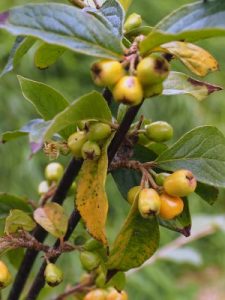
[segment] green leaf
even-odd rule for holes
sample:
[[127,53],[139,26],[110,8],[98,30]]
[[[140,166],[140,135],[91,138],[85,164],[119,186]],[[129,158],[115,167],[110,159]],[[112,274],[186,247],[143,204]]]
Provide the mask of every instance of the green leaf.
[[119,1],[123,7],[125,11],[128,10],[128,9],[131,4],[133,0],[119,0]]
[[219,194],[219,190],[216,188],[212,186],[207,185],[199,182],[196,189],[195,193],[197,194],[205,201],[209,204],[212,205],[215,203],[218,198]]
[[215,85],[197,80],[183,73],[177,72],[170,72],[169,77],[164,81],[163,85],[164,89],[163,90],[163,95],[180,95],[185,94],[193,96],[195,98],[200,101],[204,99],[213,92],[220,91],[224,88]]
[[35,119],[30,121],[29,122],[29,123],[22,127],[20,130],[10,131],[3,133],[1,137],[1,141],[2,143],[6,143],[7,142],[21,137],[26,136],[31,132],[32,132],[36,125],[44,122],[43,121],[42,119]]
[[96,239],[101,242],[105,245],[107,245],[107,239],[105,233],[105,225],[107,217],[108,209],[108,201],[105,189],[105,183],[107,174],[108,166],[108,157],[107,152],[108,146],[111,140],[111,136],[105,143],[101,151],[101,157],[97,160],[85,160],[79,173],[79,179],[77,185],[76,200],[75,204],[81,216],[85,223],[89,233]]
[[16,39],[12,49],[11,50],[8,60],[3,70],[0,75],[0,77],[4,76],[6,74],[11,71],[15,68],[22,58],[29,50],[34,44],[35,43],[35,39],[31,37],[26,38],[21,36],[18,36]]
[[157,249],[159,244],[159,228],[157,220],[155,217],[148,219],[144,219],[140,214],[138,210],[138,203],[137,199],[136,199],[125,222],[116,239],[112,247],[107,264],[108,270],[124,271],[141,266],[144,262],[152,256]]
[[100,93],[94,91],[81,97],[73,102],[64,110],[60,113],[55,116],[52,121],[47,122],[40,130],[39,134],[36,135],[34,153],[38,151],[42,147],[43,142],[51,138],[53,134],[59,132],[65,128],[78,122],[84,120],[97,120],[109,122],[113,118],[107,104],[104,98]]
[[216,128],[212,126],[202,126],[194,129],[184,135],[173,145],[156,159],[157,166],[164,170],[173,171],[180,169],[187,169],[193,172],[199,182],[212,186],[225,188],[225,139],[222,133]]
[[36,222],[48,232],[54,236],[54,237],[61,238],[65,235],[68,227],[68,217],[65,215],[64,208],[58,204],[51,202],[53,203],[48,203],[44,206],[39,208],[34,211],[34,218]]
[[48,43],[43,43],[37,50],[34,57],[34,61],[37,68],[38,67],[40,69],[45,69],[49,67],[55,63],[59,57],[61,57],[64,53],[66,51],[65,48],[56,45],[46,44]]
[[72,6],[68,5],[52,3],[46,4],[30,4],[13,8],[0,14],[0,28],[4,29],[14,35],[30,36],[41,40],[47,43],[56,45],[78,52],[89,55],[94,56],[116,59],[120,58],[122,54],[122,50],[120,40],[98,20],[93,16],[82,10]]
[[118,1],[114,0],[106,0],[100,9],[88,8],[84,9],[87,11],[91,14],[95,16],[98,20],[102,22],[106,28],[112,32],[115,36],[121,39],[122,37],[123,31],[124,15],[124,11]]
[[26,198],[16,196],[11,194],[5,193],[0,193],[0,218],[4,218],[7,217],[11,209],[19,209],[29,213],[33,211],[28,203]]
[[178,232],[182,234],[187,237],[190,236],[191,224],[191,216],[190,214],[188,200],[184,198],[183,200],[184,202],[184,208],[182,213],[178,216],[171,220],[167,221],[160,218],[159,217],[159,222],[161,226],[165,227],[170,230]]
[[11,210],[9,215],[6,219],[5,226],[5,232],[8,236],[9,235],[13,233],[16,233],[18,230],[31,231],[35,228],[36,224],[33,220],[28,214],[21,210],[16,209],[12,209],[14,210]]
[[225,36],[225,2],[216,0],[215,1],[199,2],[192,4],[186,5],[177,10],[168,16],[159,23],[143,42],[140,43],[140,49],[142,54],[146,53],[152,49],[162,44],[172,41],[186,41],[192,42],[212,37],[221,36]]

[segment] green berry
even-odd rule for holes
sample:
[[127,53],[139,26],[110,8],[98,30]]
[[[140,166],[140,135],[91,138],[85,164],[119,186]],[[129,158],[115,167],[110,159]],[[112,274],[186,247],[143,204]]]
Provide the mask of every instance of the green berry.
[[164,142],[170,140],[173,136],[173,129],[171,125],[166,122],[162,121],[156,121],[158,122],[154,122],[149,125],[146,126],[146,134],[148,137],[150,139],[156,142]]
[[124,28],[126,32],[130,31],[141,26],[142,22],[142,19],[140,15],[135,13],[132,13],[127,19],[124,25]]
[[88,135],[88,139],[91,141],[100,141],[104,139],[105,139],[111,135],[111,129],[110,125],[102,123],[93,123],[89,128]]
[[83,159],[86,159],[95,160],[99,158],[101,154],[101,150],[98,144],[94,142],[90,141],[86,141],[82,148],[82,155]]
[[137,105],[141,103],[143,99],[143,90],[141,85],[137,77],[133,76],[125,76],[120,79],[120,80],[115,86],[112,91],[115,101],[121,103],[133,106]]
[[84,144],[87,140],[87,135],[85,131],[78,131],[80,132],[76,132],[69,137],[68,140],[68,146],[75,158],[81,158],[82,156],[82,148]]
[[62,270],[58,268],[55,264],[51,263],[49,263],[46,267],[44,274],[46,283],[50,286],[53,287],[54,287],[60,284],[63,280],[63,274]]
[[92,252],[86,251],[82,251],[80,255],[80,260],[82,265],[85,270],[90,271],[91,271],[99,266],[100,262],[100,258],[98,254]]
[[88,240],[87,240],[84,245],[84,249],[88,251],[92,251],[96,250],[100,248],[102,248],[103,245],[100,242],[93,238],[92,238]]
[[46,168],[45,169],[45,177],[48,181],[52,182],[53,181],[58,182],[61,178],[63,174],[64,170],[63,166],[59,163],[55,162],[48,164]]
[[161,56],[153,54],[145,58],[138,64],[137,69],[137,74],[138,78],[142,85],[147,86],[156,84],[161,83],[168,77],[170,68],[169,64],[166,59],[165,59]]

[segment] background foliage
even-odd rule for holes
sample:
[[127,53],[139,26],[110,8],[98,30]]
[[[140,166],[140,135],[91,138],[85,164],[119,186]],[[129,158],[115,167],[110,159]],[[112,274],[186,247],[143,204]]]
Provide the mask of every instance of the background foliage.
[[[140,299],[145,300],[149,299],[180,300],[190,299],[205,300],[211,299],[222,300],[225,293],[223,284],[225,275],[225,244],[224,233],[218,231],[215,235],[189,245],[198,250],[203,259],[201,264],[180,263],[168,261],[160,261],[136,274],[129,277],[127,289],[132,300]],[[17,74],[47,83],[56,88],[71,100],[95,88],[87,71],[93,59],[88,57],[68,52],[52,67],[44,71],[40,71],[33,65],[33,52],[31,51],[25,57],[20,65],[14,73],[8,74],[0,81],[0,93],[1,97],[0,108],[1,113],[0,124],[1,132],[18,128],[24,125],[28,120],[37,116],[32,106],[23,98],[16,75]],[[224,103],[225,91],[210,96],[201,104],[187,96],[169,97],[158,97],[151,101],[146,101],[142,110],[145,111],[145,116],[153,120],[166,120],[175,126],[175,139],[195,126],[206,124],[215,125],[225,134],[225,101]],[[43,179],[43,171],[48,160],[41,152],[31,159],[27,139],[23,138],[4,145],[0,145],[1,158],[0,179],[0,191],[26,195],[33,200],[38,199],[37,190],[38,183]],[[153,25],[164,16],[179,6],[194,1],[182,0],[178,2],[174,0],[161,1],[153,0],[135,1],[130,10],[140,13],[147,24]],[[128,209],[127,205],[120,197],[112,180],[109,177],[107,185],[110,198],[110,216],[108,224],[108,231],[110,238],[114,238]],[[225,87],[225,63],[223,50],[224,38],[215,38],[198,44],[212,53],[220,63],[220,72],[208,75],[208,80]],[[225,213],[224,197],[225,193],[221,191],[219,201],[212,208],[194,196],[190,204],[193,214],[209,214],[216,215]],[[66,270],[67,281],[74,283],[81,273],[79,262],[76,263],[76,255],[70,254],[61,258],[59,262]],[[0,68],[4,66],[10,48],[13,42],[13,37],[9,37],[6,33],[0,31]],[[2,0],[0,4],[0,10],[28,2],[24,0]],[[161,229],[161,245],[165,244],[178,236],[177,234]],[[15,256],[11,255],[11,270],[16,272]],[[73,203],[72,197],[65,204],[68,211],[72,209]],[[173,67],[182,72],[183,66],[177,62]],[[45,289],[46,299],[49,299],[50,289]],[[62,162],[66,165],[69,159],[65,158]],[[58,290],[62,290],[66,286],[60,285]],[[43,292],[39,299],[45,299]],[[47,1],[33,1],[31,2],[47,2]],[[73,264],[74,268],[67,268]],[[57,289],[52,292],[57,294]],[[80,232],[84,229],[80,226]]]

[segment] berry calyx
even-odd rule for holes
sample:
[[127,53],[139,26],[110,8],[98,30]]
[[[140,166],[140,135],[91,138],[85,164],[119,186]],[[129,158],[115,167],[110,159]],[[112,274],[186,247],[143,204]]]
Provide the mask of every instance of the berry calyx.
[[141,103],[143,99],[143,90],[141,85],[137,77],[133,76],[124,76],[115,86],[112,91],[115,101],[121,103],[133,106],[137,105]]
[[122,66],[118,61],[112,60],[101,60],[101,61],[94,63],[91,68],[91,72],[92,78],[95,84],[98,86],[102,87],[107,86],[109,87],[114,85],[122,78],[124,74],[124,70]]
[[161,203],[160,197],[158,193],[153,189],[149,188],[150,189],[144,188],[146,189],[142,189],[140,193],[139,192],[138,206],[139,211],[143,218],[147,218],[151,216],[159,214]]
[[60,180],[63,174],[64,170],[63,166],[59,163],[55,162],[48,164],[45,169],[45,178],[50,182],[56,182]]
[[111,133],[111,129],[110,125],[103,123],[95,123],[90,125],[88,132],[88,136],[87,134],[89,140],[92,141],[100,141],[109,137]]
[[127,197],[127,201],[132,205],[136,198],[139,194],[141,190],[141,186],[135,186],[131,188],[128,192]]
[[107,292],[105,290],[101,289],[96,289],[94,290],[89,292],[84,298],[84,300],[106,300]]
[[196,179],[191,171],[181,169],[168,176],[165,180],[163,185],[165,190],[169,195],[183,197],[187,196],[193,192],[194,192],[197,186],[197,182]]
[[6,287],[10,284],[12,280],[12,276],[8,269],[8,268],[3,261],[0,261],[0,290]]
[[159,83],[157,84],[144,86],[144,97],[147,98],[153,97],[159,95],[161,95],[163,91],[163,84],[161,83]]
[[46,283],[50,286],[53,287],[54,287],[60,284],[63,280],[63,273],[61,269],[56,266],[56,265],[52,263],[48,263],[45,270],[44,274]]
[[87,135],[85,131],[78,131],[80,132],[76,132],[69,137],[67,142],[70,150],[76,159],[77,158],[81,158],[82,156],[82,148],[84,144],[87,140]]
[[164,142],[170,140],[173,136],[173,129],[171,125],[166,122],[162,121],[158,121],[150,124],[145,127],[146,131],[146,134],[148,138],[156,142]]
[[90,141],[86,141],[81,150],[83,159],[97,160],[101,154],[101,150],[98,144],[94,142]]
[[92,252],[86,251],[82,251],[80,255],[80,260],[82,265],[85,270],[90,271],[91,271],[99,266],[100,262],[100,258],[98,254]]
[[147,86],[161,83],[167,78],[169,74],[170,66],[167,60],[161,56],[154,54],[151,55],[145,58],[138,64],[137,69],[137,76],[142,85]]
[[184,208],[184,204],[182,199],[179,197],[174,197],[165,193],[164,192],[161,196],[160,194],[161,205],[159,215],[162,219],[166,220],[170,220],[181,214]]
[[126,32],[127,32],[136,28],[140,27],[142,23],[142,19],[140,15],[136,13],[132,13],[127,19],[124,25],[124,28]]
[[38,187],[38,194],[41,196],[45,195],[48,191],[49,189],[49,185],[48,181],[44,181],[40,182],[40,183]]

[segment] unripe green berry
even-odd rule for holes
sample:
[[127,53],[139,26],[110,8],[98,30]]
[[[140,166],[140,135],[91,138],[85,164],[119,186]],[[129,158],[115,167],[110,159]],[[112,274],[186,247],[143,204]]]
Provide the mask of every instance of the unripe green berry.
[[155,215],[159,214],[161,203],[160,197],[158,193],[153,189],[149,189],[145,188],[144,190],[143,188],[139,194],[138,205],[139,211],[143,218],[147,218],[153,215]]
[[163,186],[165,179],[171,174],[165,173],[160,173],[155,176],[155,181],[157,185],[162,186]]
[[92,251],[102,248],[103,246],[100,242],[93,238],[92,238],[88,240],[87,240],[84,245],[83,248],[88,251]]
[[80,255],[80,260],[82,265],[85,270],[90,271],[91,271],[99,266],[100,262],[100,258],[98,254],[92,252],[86,251],[82,251]]
[[148,137],[150,139],[156,142],[164,142],[170,140],[173,136],[173,129],[171,125],[166,122],[162,121],[156,121],[158,122],[154,122],[149,125],[146,126],[146,134]]
[[0,290],[6,287],[10,284],[12,280],[12,276],[8,269],[8,267],[3,263],[5,262],[0,261]]
[[145,58],[138,64],[137,69],[137,74],[138,78],[142,85],[147,86],[156,84],[161,83],[168,77],[170,68],[169,64],[166,59],[165,59],[161,56],[153,54]]
[[69,137],[68,140],[68,146],[75,158],[81,158],[82,156],[82,148],[84,144],[87,140],[87,135],[85,131],[78,131],[80,132],[76,132]]
[[133,106],[137,105],[141,103],[143,99],[143,90],[141,85],[137,77],[133,76],[124,76],[115,86],[112,91],[115,101],[121,103]]
[[167,194],[174,196],[183,197],[187,196],[193,192],[195,191],[197,184],[196,178],[194,176],[191,171],[181,169],[168,176],[165,180],[163,185],[165,190]]
[[101,61],[94,63],[91,68],[91,72],[93,80],[95,84],[101,87],[109,86],[113,86],[114,85],[122,78],[124,74],[124,70],[122,66],[118,61],[112,60],[101,60]]
[[101,154],[101,150],[98,144],[94,142],[90,141],[86,141],[82,148],[82,155],[83,159],[97,160]]
[[100,141],[109,137],[111,133],[111,129],[110,125],[103,123],[94,123],[89,127],[88,134],[88,139],[91,141]]
[[161,83],[159,83],[157,84],[144,86],[144,97],[147,98],[153,97],[159,95],[161,95],[163,91],[163,84]]
[[45,177],[47,180],[51,182],[54,181],[56,182],[60,180],[63,174],[64,170],[63,166],[59,163],[55,162],[48,164],[45,169]]
[[44,181],[40,182],[40,183],[38,187],[38,194],[41,196],[45,195],[48,191],[49,189],[49,185],[48,181]]
[[132,13],[127,19],[124,25],[124,28],[126,32],[127,32],[136,28],[140,27],[142,23],[142,19],[140,15],[136,13]]
[[46,283],[50,286],[53,287],[54,287],[60,284],[63,280],[63,274],[62,270],[58,268],[55,264],[51,263],[47,264],[44,274]]
[[136,198],[140,192],[141,190],[141,186],[135,186],[131,188],[128,192],[127,197],[127,201],[132,205]]

